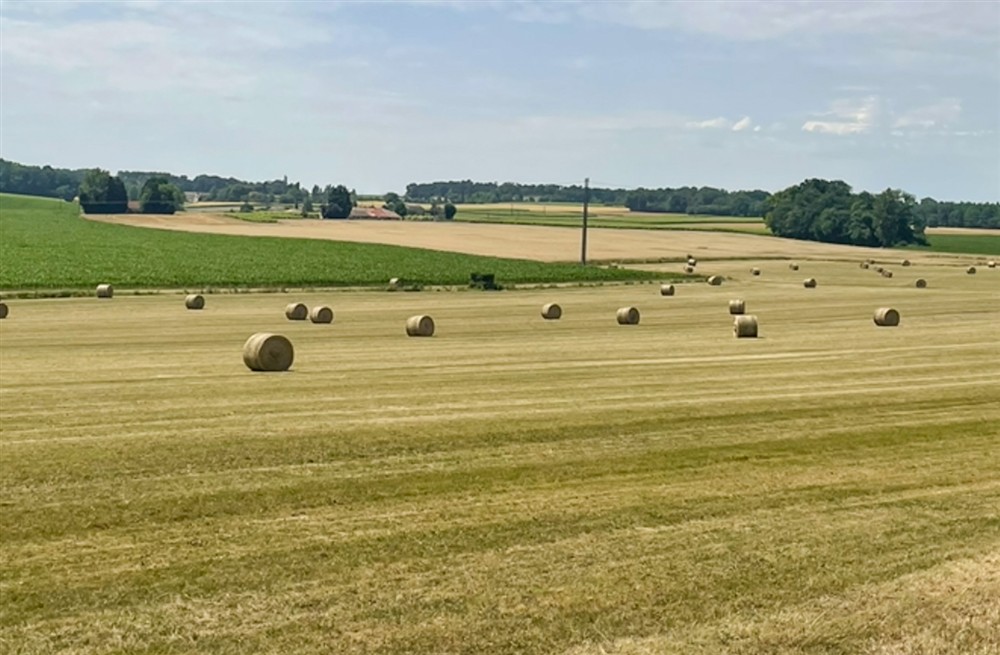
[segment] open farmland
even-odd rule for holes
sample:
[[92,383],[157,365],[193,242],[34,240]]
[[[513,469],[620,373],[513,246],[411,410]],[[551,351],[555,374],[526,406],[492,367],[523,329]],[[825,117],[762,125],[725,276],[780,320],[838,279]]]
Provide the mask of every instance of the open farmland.
[[[181,231],[148,230],[81,219],[77,205],[56,200],[0,195],[0,290],[91,289],[97,284],[109,282],[120,288],[164,288],[352,286],[383,285],[392,277],[400,277],[410,284],[467,285],[470,272],[493,273],[501,283],[605,281],[649,278],[648,274],[638,271],[585,268],[573,265],[424,250],[402,246],[415,244],[334,243],[327,240],[278,238],[242,239],[249,233],[231,232],[229,236],[184,233],[186,222],[192,221],[192,215],[156,216],[129,215],[136,224],[164,223]],[[233,224],[250,228],[256,226],[219,215],[195,215],[193,227],[223,230]]]
[[[1000,436],[1000,270],[917,264],[886,280],[851,263],[803,261],[794,273],[780,260],[699,264],[732,277],[720,287],[681,283],[675,297],[660,297],[655,285],[485,293],[236,295],[210,297],[203,312],[184,311],[180,296],[10,301],[11,315],[0,323],[0,445],[3,539],[0,548],[0,651],[14,653],[646,653],[995,653],[1000,647],[1000,466],[995,455]],[[239,359],[244,339],[258,330],[279,331],[295,343],[296,362],[288,374],[250,374]],[[332,327],[289,322],[280,313],[288,300],[330,304],[338,314]],[[734,340],[726,301],[740,296],[760,319],[761,339]],[[403,320],[418,312],[433,315],[439,330],[431,340],[403,337]],[[870,316],[881,305],[901,311],[901,327],[875,328]],[[614,310],[628,304],[641,309],[639,326],[616,326]],[[552,299],[563,304],[563,319],[543,322],[537,311]],[[801,288],[806,276],[818,278],[818,289]],[[912,288],[916,276],[928,278],[929,289]]]

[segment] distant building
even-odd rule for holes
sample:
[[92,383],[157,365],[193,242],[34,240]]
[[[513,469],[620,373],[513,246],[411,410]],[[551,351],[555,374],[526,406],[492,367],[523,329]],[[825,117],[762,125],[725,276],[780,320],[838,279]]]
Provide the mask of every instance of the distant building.
[[348,218],[353,219],[393,220],[402,220],[398,214],[390,210],[374,207],[354,207]]

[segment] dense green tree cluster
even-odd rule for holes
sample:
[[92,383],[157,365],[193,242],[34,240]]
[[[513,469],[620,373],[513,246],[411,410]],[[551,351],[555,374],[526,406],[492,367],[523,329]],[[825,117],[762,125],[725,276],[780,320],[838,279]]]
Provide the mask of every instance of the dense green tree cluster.
[[385,195],[384,200],[383,208],[394,212],[403,218],[408,215],[408,208],[406,204],[398,194],[393,192],[390,192]]
[[338,185],[334,187],[328,187],[326,198],[326,202],[323,204],[321,214],[324,219],[341,219],[348,218],[355,203],[351,192],[344,185]]
[[164,177],[154,176],[145,181],[139,197],[140,209],[142,213],[153,214],[172,214],[183,207],[185,197],[183,192]]
[[646,189],[640,188],[629,192],[625,204],[631,211],[660,212],[748,217],[763,216],[764,204],[770,194],[760,190],[732,192],[712,187],[682,187],[678,188]]
[[84,212],[95,214],[108,214],[125,213],[128,209],[128,199],[124,184],[120,178],[100,169],[93,169],[86,173],[79,187],[79,200]]
[[865,192],[854,194],[845,182],[810,179],[775,194],[768,199],[765,220],[769,229],[777,236],[834,243],[888,247],[910,243],[924,243],[924,226],[917,214],[915,198],[899,190],[888,189],[876,195]]
[[921,200],[917,209],[917,214],[928,227],[971,227],[1000,229],[1000,202],[988,203],[956,202],[940,202],[928,197]]
[[77,195],[80,185],[88,171],[86,169],[74,170],[54,168],[48,165],[40,167],[20,164],[16,162],[0,159],[0,192],[16,194],[60,198],[71,201]]

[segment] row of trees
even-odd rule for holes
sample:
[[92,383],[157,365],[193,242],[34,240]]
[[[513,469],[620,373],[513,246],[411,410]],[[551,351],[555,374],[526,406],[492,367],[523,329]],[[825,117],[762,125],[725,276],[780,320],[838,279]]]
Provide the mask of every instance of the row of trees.
[[845,182],[810,179],[770,196],[766,204],[765,222],[772,233],[778,236],[834,243],[881,247],[889,247],[911,243],[926,243],[924,236],[924,225],[917,212],[917,204],[913,196],[899,190],[888,189],[876,195],[866,192],[855,194]]
[[[170,185],[181,192],[198,193],[200,199],[244,203],[262,206],[278,203],[293,205],[330,205],[335,213],[342,213],[347,204],[342,195],[331,202],[330,195],[335,186],[304,188],[297,182],[288,182],[287,178],[262,182],[249,182],[233,178],[205,175],[192,178],[165,173],[122,171],[117,177],[124,185],[127,200],[140,201],[150,179],[156,179],[154,186]],[[744,216],[763,216],[771,194],[764,191],[730,191],[709,187],[680,187],[655,189],[592,188],[589,195],[592,202],[613,205],[624,205],[635,211]],[[409,215],[413,202],[436,203],[443,216],[448,214],[447,204],[454,202],[516,202],[521,201],[582,203],[586,192],[582,185],[539,185],[489,182],[484,183],[466,180],[408,184],[405,196],[386,200],[386,205],[401,215]],[[32,166],[0,159],[0,192],[71,199],[77,195],[88,171]],[[928,226],[1000,228],[1000,203],[941,202],[931,198],[923,198],[913,209],[917,221]],[[176,199],[174,208],[180,208],[179,195],[169,190]],[[356,194],[350,190],[351,206],[355,205]],[[112,195],[119,201],[117,190]]]
[[[596,187],[589,189],[590,200],[597,204],[624,205],[633,211],[740,216],[763,216],[764,202],[770,194],[762,190],[733,192],[711,187],[689,187],[650,189],[640,188],[632,190]],[[458,202],[478,203],[519,202],[524,201],[582,203],[589,192],[582,185],[533,185],[510,183],[482,183],[464,180],[426,183],[412,183],[407,185],[405,199],[412,202],[442,202],[450,200]]]
[[[86,172],[79,186],[78,193],[80,205],[86,213],[114,214],[128,212],[129,199],[125,184],[120,176],[112,176],[109,172],[98,169],[93,169]],[[144,183],[139,193],[139,208],[142,213],[159,214],[172,214],[184,207],[184,193],[164,177],[150,177]]]

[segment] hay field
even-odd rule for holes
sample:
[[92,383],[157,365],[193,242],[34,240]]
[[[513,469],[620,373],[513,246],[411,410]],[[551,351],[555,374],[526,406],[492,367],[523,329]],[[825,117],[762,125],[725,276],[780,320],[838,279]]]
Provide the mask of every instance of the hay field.
[[[184,311],[182,296],[14,301],[0,327],[0,502],[0,651],[7,653],[706,653],[996,653],[1000,646],[1000,463],[1000,310],[996,303],[1000,271],[915,266],[887,281],[852,264],[802,262],[799,272],[763,259],[704,270],[737,276],[720,287],[683,283],[669,299],[648,284],[516,292],[332,293],[209,296],[202,312]],[[241,363],[242,342],[254,331],[277,331],[293,340],[297,357],[289,374],[251,374]],[[759,319],[762,339],[734,340],[727,302],[740,296]],[[285,303],[331,305],[337,322],[324,326],[284,320]],[[438,331],[432,339],[406,339],[403,321],[418,312],[434,316]],[[870,317],[882,305],[902,312],[900,328],[875,328]],[[617,326],[614,309],[630,304],[643,312],[639,326]],[[549,300],[562,304],[563,319],[543,322],[538,311]],[[930,289],[911,289],[909,276],[927,277]],[[815,290],[800,288],[806,275],[820,280]],[[759,279],[739,272],[760,266]]]
[[[286,237],[387,244],[496,257],[508,257],[553,262],[578,262],[580,254],[580,231],[560,227],[447,222],[287,220],[274,223],[253,223],[217,215],[186,213],[169,216],[143,215],[88,215],[90,220],[176,231],[232,235]],[[820,259],[907,258],[921,262],[941,261],[954,262],[954,257],[923,251],[898,251],[793,240],[749,234],[723,233],[689,230],[644,230],[604,228],[588,231],[588,254],[592,261],[671,259],[682,259],[690,252],[700,259],[807,257]]]

